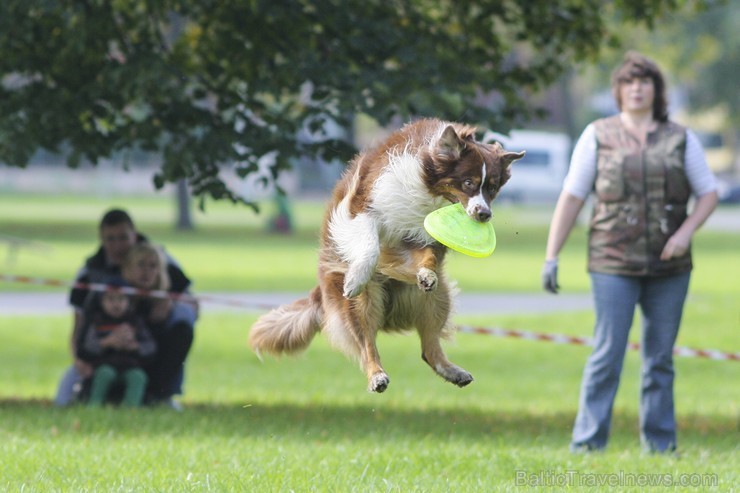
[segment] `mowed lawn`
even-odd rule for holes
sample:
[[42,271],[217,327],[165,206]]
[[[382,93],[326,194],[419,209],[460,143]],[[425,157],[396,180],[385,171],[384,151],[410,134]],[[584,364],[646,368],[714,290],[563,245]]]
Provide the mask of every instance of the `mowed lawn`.
[[[477,380],[462,390],[442,381],[421,361],[418,337],[381,335],[378,344],[392,384],[384,394],[370,394],[358,365],[330,348],[320,336],[302,356],[259,361],[246,345],[248,330],[260,310],[222,311],[214,309],[203,313],[188,366],[184,413],[161,409],[56,409],[49,404],[60,374],[69,363],[67,344],[69,315],[0,316],[0,490],[21,491],[527,491],[531,490],[616,491],[734,491],[740,487],[738,447],[739,362],[676,358],[680,457],[643,455],[638,436],[639,355],[629,352],[616,404],[611,443],[606,453],[572,456],[566,446],[577,406],[579,379],[589,348],[459,333],[446,347],[451,359],[470,371]],[[120,204],[130,209],[142,229],[179,259],[196,282],[197,292],[260,291],[306,292],[315,282],[316,242],[323,205],[313,201],[294,205],[297,233],[288,237],[265,232],[270,203],[260,216],[230,204],[208,204],[206,213],[196,212],[196,231],[179,233],[172,230],[174,207],[169,198],[139,198],[111,201],[103,198],[0,196],[0,234],[26,238],[45,246],[4,259],[5,247],[0,243],[0,260],[6,273],[70,280],[84,255],[95,247],[96,222],[107,207]],[[740,268],[737,249],[739,233],[700,231],[695,240],[696,268],[678,345],[740,351]],[[548,211],[502,207],[496,211],[497,251],[487,260],[451,254],[447,270],[465,292],[538,292]],[[589,312],[458,317],[459,323],[590,337],[593,315]],[[563,292],[588,292],[583,228],[576,229],[561,259]],[[0,292],[50,289],[1,283]],[[640,340],[636,323],[631,339]]]

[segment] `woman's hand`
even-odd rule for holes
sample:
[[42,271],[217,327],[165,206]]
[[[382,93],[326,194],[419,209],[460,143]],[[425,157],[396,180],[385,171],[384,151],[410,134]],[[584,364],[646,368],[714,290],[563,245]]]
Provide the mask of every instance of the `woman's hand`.
[[683,256],[688,251],[692,235],[679,229],[676,233],[669,238],[660,255],[660,259],[664,261]]
[[119,325],[106,336],[100,340],[101,347],[122,350],[130,350],[132,343],[136,345],[135,330],[129,323],[124,323]]
[[694,233],[705,221],[709,217],[716,207],[718,202],[718,196],[716,190],[705,194],[697,199],[692,212],[673,236],[670,237],[661,253],[660,259],[664,261],[684,255],[689,248],[691,239]]
[[120,349],[130,351],[134,351],[138,349],[138,342],[136,338],[136,328],[127,323],[121,325],[119,329],[116,330],[116,332],[120,332],[121,341],[121,345]]
[[89,363],[78,358],[75,358],[74,362],[74,366],[79,374],[84,378],[88,378],[92,376],[94,370],[93,366]]
[[560,287],[558,283],[558,259],[554,259],[550,260],[546,260],[543,266],[541,275],[542,279],[542,285],[544,290],[552,293],[557,294]]

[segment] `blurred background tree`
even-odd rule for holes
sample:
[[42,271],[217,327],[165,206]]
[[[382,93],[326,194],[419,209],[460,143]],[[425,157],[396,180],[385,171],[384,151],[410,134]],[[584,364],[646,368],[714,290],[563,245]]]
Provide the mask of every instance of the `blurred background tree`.
[[[557,81],[579,61],[595,62],[602,48],[619,46],[619,37],[642,25],[646,31],[669,16],[691,16],[723,5],[713,0],[621,0],[607,3],[596,0],[479,0],[473,3],[448,0],[2,0],[0,10],[0,162],[23,168],[38,149],[65,154],[68,167],[74,167],[119,153],[152,152],[161,159],[155,186],[177,181],[195,196],[254,203],[226,185],[225,176],[249,176],[267,162],[273,179],[298,156],[347,159],[356,151],[350,139],[335,138],[324,128],[327,122],[348,129],[355,114],[365,114],[382,125],[424,115],[463,121],[504,131],[541,114],[532,96]],[[685,44],[680,56],[699,67],[724,63],[725,47],[737,61],[737,37],[728,18],[706,18],[691,31],[701,46]],[[723,89],[737,105],[736,82],[715,71],[715,92],[697,95],[704,105]],[[727,35],[725,39],[712,23],[722,22]],[[665,47],[674,46],[666,34]],[[674,35],[684,34],[676,24]]]
[[737,84],[740,79],[740,37],[736,33],[740,20],[740,4],[737,0],[729,2],[716,2],[692,12],[681,10],[666,13],[654,22],[654,27],[647,23],[625,27],[620,17],[615,15],[607,16],[610,30],[616,30],[622,25],[621,43],[617,46],[605,46],[594,63],[582,63],[570,74],[570,97],[576,101],[579,95],[588,95],[582,103],[573,105],[574,132],[570,136],[575,138],[589,121],[605,115],[606,110],[616,111],[610,91],[609,75],[627,50],[637,50],[656,60],[667,78],[669,93],[669,113],[671,118],[692,128],[702,141],[708,162],[717,175],[730,186],[740,178],[740,161],[738,155],[740,120],[740,91]]

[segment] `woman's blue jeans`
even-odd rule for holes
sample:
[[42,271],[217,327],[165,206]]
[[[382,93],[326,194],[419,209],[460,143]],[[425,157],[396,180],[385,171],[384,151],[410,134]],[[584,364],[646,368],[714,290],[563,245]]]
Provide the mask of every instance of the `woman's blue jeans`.
[[661,452],[674,450],[676,446],[676,428],[673,393],[674,372],[672,352],[680,324],[684,304],[691,276],[688,272],[677,275],[657,277],[636,277],[596,273],[590,273],[596,317],[594,333],[594,348],[584,368],[578,412],[572,435],[572,448],[603,449],[608,439],[614,399],[617,391],[636,306],[640,306],[642,317],[641,353],[642,359],[640,413],[640,428],[642,445],[649,450]]

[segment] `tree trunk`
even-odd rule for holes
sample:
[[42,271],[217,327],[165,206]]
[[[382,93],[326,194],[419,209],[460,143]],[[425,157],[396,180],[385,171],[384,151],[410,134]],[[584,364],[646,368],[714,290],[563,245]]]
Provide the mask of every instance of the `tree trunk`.
[[194,226],[192,221],[191,210],[191,199],[186,179],[181,179],[177,181],[176,189],[177,211],[177,219],[176,230],[193,230]]

